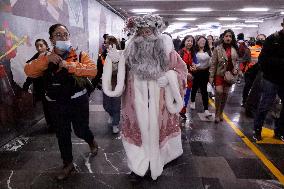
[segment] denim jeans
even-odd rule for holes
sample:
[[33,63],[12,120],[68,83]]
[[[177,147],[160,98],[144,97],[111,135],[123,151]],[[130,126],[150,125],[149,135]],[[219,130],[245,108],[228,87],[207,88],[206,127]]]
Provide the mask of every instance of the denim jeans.
[[[256,114],[254,121],[254,130],[257,132],[261,132],[262,127],[268,112],[272,107],[277,94],[280,98],[283,104],[284,96],[284,88],[283,86],[279,86],[263,78],[262,83],[261,97],[260,100]],[[275,133],[279,134],[284,135],[284,114],[283,109],[282,107],[279,119],[276,120],[275,125]]]
[[107,95],[103,94],[103,106],[106,111],[112,118],[112,125],[118,125],[120,121],[120,117],[121,103],[121,97],[108,97]]

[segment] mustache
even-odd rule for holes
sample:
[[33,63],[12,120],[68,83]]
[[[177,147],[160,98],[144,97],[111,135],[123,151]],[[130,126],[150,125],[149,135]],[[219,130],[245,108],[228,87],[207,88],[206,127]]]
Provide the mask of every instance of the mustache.
[[140,36],[135,37],[134,40],[135,43],[139,43],[144,41],[151,42],[155,41],[159,38],[153,34],[151,35],[146,37]]

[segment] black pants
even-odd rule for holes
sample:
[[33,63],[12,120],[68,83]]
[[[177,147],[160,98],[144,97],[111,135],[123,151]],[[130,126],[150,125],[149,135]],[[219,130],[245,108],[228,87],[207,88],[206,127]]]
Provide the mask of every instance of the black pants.
[[71,163],[73,159],[72,153],[71,130],[71,122],[73,127],[74,133],[80,138],[84,140],[89,144],[93,144],[94,137],[92,133],[89,128],[89,102],[87,94],[85,94],[66,103],[50,102],[49,107],[54,126],[56,130],[56,134],[58,141],[58,143],[62,158],[64,163]]
[[251,88],[255,79],[256,78],[252,78],[248,76],[245,74],[244,76],[245,84],[243,90],[243,96],[242,103],[245,104]]
[[204,109],[204,110],[208,110],[208,97],[207,86],[209,79],[209,71],[207,68],[206,70],[202,70],[198,71],[193,74],[193,83],[191,95],[191,102],[195,102],[195,100],[198,89],[200,89],[201,92]]
[[263,73],[259,72],[254,80],[248,95],[246,99],[245,106],[246,111],[250,112],[254,115],[258,106],[261,95],[262,83],[262,74]]
[[46,122],[46,123],[48,127],[53,129],[54,127],[53,122],[52,124],[53,119],[51,117],[49,107],[48,109],[49,103],[46,99],[44,95],[42,97],[42,103],[43,111]]

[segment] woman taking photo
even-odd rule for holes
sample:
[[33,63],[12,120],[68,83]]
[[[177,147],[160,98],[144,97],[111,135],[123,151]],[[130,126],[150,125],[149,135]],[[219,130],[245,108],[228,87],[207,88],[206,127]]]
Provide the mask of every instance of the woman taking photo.
[[63,168],[57,179],[62,180],[69,176],[75,169],[73,163],[71,133],[71,122],[75,134],[80,138],[84,139],[89,145],[92,154],[97,155],[98,147],[93,135],[89,128],[89,102],[86,87],[86,77],[95,77],[97,72],[95,65],[88,55],[84,52],[77,53],[75,49],[71,45],[69,32],[66,26],[59,24],[54,24],[49,29],[50,41],[54,48],[50,54],[46,55],[41,55],[30,63],[25,66],[25,72],[29,77],[36,78],[43,75],[44,80],[45,96],[48,102],[48,106],[56,132],[59,147],[63,161]]
[[228,97],[229,90],[237,75],[238,71],[239,65],[237,61],[238,57],[238,52],[237,54],[238,49],[236,40],[234,32],[228,28],[222,35],[221,44],[217,46],[214,50],[210,70],[210,83],[214,83],[216,88],[215,97],[215,105],[216,109],[215,118],[215,124],[223,120],[222,114]]

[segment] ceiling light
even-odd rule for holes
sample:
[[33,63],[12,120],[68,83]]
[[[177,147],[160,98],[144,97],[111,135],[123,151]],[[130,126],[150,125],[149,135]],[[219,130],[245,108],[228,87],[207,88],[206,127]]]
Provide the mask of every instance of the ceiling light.
[[193,21],[197,19],[198,18],[176,18],[177,20],[184,21]]
[[281,12],[281,15],[284,15],[284,12]]
[[239,10],[243,11],[254,12],[258,12],[267,11],[270,9],[266,8],[256,8],[250,7],[252,8],[244,8]]
[[132,9],[131,12],[136,13],[144,14],[144,13],[148,14],[147,13],[155,12],[158,10],[156,9]]
[[184,9],[184,11],[193,12],[209,12],[213,10],[210,8],[187,8],[189,9]]
[[244,28],[239,27],[235,27],[230,29],[235,30],[240,30]]
[[244,27],[251,28],[257,28],[259,26],[257,25],[244,25]]
[[238,19],[239,18],[233,17],[222,17],[218,18],[218,20],[223,21],[234,21]]
[[245,23],[262,23],[264,21],[262,20],[245,20]]

